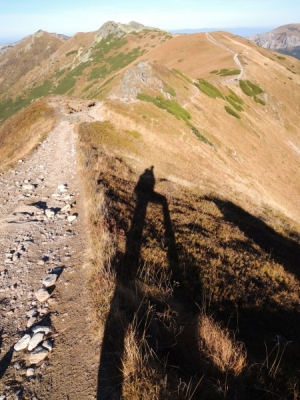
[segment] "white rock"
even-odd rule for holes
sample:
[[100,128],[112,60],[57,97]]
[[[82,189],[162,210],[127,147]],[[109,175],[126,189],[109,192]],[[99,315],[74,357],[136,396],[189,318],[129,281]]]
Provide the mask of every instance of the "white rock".
[[40,289],[36,292],[35,293],[35,297],[36,297],[38,301],[43,302],[47,301],[50,297],[50,295],[48,291],[46,289],[42,288]]
[[70,211],[71,209],[71,205],[70,204],[66,204],[60,211],[62,213],[66,213]]
[[58,186],[58,190],[61,192],[66,192],[67,190],[67,185],[66,184],[62,184]]
[[57,279],[57,275],[55,274],[50,274],[46,276],[43,280],[43,285],[46,287],[50,287],[54,285],[55,285]]
[[29,334],[25,334],[14,346],[14,348],[16,351],[20,351],[26,349],[30,341],[31,337]]
[[33,308],[26,313],[27,317],[35,317],[37,314],[37,310],[35,307]]
[[33,368],[29,368],[28,370],[27,368],[26,375],[27,377],[31,377],[35,375],[35,370]]
[[37,364],[42,361],[46,358],[49,352],[44,348],[40,346],[39,346],[32,351],[29,356],[29,363],[32,364]]
[[75,215],[71,215],[67,217],[69,223],[70,222],[74,222],[72,221],[76,220],[77,216]]
[[33,326],[37,320],[37,318],[35,317],[30,317],[28,321],[27,322],[27,328],[29,328]]
[[34,185],[30,184],[26,184],[22,186],[22,189],[25,190],[31,190],[29,191],[34,190]]
[[51,344],[50,340],[47,340],[43,342],[42,345],[42,346],[48,350],[50,352],[52,351],[53,347],[52,342]]
[[37,347],[43,340],[44,336],[44,333],[42,332],[38,332],[33,335],[28,345],[28,350],[30,351]]
[[51,209],[46,209],[45,211],[45,215],[48,216],[46,217],[50,219],[54,217],[55,214],[54,211],[50,210]]
[[37,326],[33,328],[32,327],[32,332],[35,334],[39,332],[43,332],[46,336],[50,331],[50,328],[46,326]]

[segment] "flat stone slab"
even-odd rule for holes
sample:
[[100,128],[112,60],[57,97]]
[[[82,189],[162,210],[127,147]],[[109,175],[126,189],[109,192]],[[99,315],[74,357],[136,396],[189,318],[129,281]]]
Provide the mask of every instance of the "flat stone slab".
[[35,333],[42,332],[46,335],[50,332],[50,327],[44,326],[34,326],[36,327],[32,328],[32,331],[35,335]]
[[37,347],[30,353],[29,358],[29,363],[32,364],[37,364],[45,359],[49,353],[46,349],[40,346],[38,347]]
[[46,289],[42,288],[40,289],[36,292],[35,293],[35,297],[36,297],[38,301],[43,302],[47,301],[50,297],[50,295],[48,291]]
[[26,184],[22,186],[22,189],[25,190],[34,190],[35,189],[34,185],[30,184]]
[[57,279],[57,275],[55,274],[50,274],[46,276],[43,281],[43,285],[46,287],[50,287],[54,285],[55,285]]
[[14,350],[17,351],[25,350],[27,347],[31,339],[31,336],[29,334],[25,334],[14,346]]
[[44,337],[44,333],[42,332],[37,332],[39,333],[35,333],[30,340],[29,344],[28,345],[28,350],[31,351],[34,349],[42,342]]
[[71,205],[69,204],[65,205],[60,211],[61,213],[65,213],[70,212],[71,208]]

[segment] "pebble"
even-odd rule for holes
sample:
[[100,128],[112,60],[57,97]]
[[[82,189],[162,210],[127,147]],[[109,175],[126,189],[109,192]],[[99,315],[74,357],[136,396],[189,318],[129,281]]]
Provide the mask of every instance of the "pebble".
[[48,216],[46,217],[50,219],[54,217],[55,214],[54,211],[50,210],[51,209],[46,209],[45,211],[45,215]]
[[30,341],[31,337],[29,334],[25,334],[14,346],[14,350],[17,351],[25,350],[27,347]]
[[62,213],[66,213],[70,211],[71,209],[71,205],[69,204],[65,205],[60,211]]
[[26,184],[22,186],[22,189],[25,190],[31,190],[29,191],[34,190],[34,186],[31,184]]
[[49,352],[44,348],[40,346],[39,346],[32,351],[29,356],[29,363],[32,364],[37,364],[42,361],[46,358]]
[[33,335],[28,345],[28,350],[30,351],[34,349],[42,342],[44,337],[44,333],[42,332],[38,332]]
[[40,289],[36,292],[35,291],[35,295],[38,301],[43,302],[47,301],[50,297],[50,295],[48,291],[46,289],[42,288]]
[[28,368],[26,372],[26,376],[29,377],[31,377],[35,375],[35,370],[32,368]]
[[76,220],[77,216],[76,215],[72,215],[67,217],[69,223],[70,222],[74,222],[72,221]]
[[55,274],[50,274],[46,276],[43,280],[43,285],[46,287],[50,287],[54,285],[55,285],[57,279],[57,275]]

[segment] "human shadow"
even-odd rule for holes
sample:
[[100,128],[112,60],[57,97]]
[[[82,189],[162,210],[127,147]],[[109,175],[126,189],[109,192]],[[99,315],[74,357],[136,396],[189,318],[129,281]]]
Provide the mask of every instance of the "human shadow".
[[[1,380],[4,375],[11,362],[13,354],[13,346],[12,346],[1,359],[0,362],[0,378]],[[2,328],[0,332],[0,349],[2,345],[3,328]]]
[[160,205],[162,209],[166,242],[166,249],[169,266],[171,270],[178,264],[178,255],[176,249],[175,237],[170,216],[169,207],[166,197],[154,191],[155,181],[153,167],[145,170],[140,177],[134,190],[136,197],[136,204],[131,221],[130,229],[126,235],[126,247],[124,256],[116,263],[116,284],[107,319],[103,338],[98,376],[98,389],[97,400],[110,399],[120,399],[122,396],[122,387],[124,379],[122,371],[122,363],[124,354],[125,342],[125,336],[129,326],[133,322],[135,315],[142,308],[141,301],[143,294],[136,282],[138,273],[140,266],[140,255],[143,242],[143,232],[145,225],[148,203],[154,203]]

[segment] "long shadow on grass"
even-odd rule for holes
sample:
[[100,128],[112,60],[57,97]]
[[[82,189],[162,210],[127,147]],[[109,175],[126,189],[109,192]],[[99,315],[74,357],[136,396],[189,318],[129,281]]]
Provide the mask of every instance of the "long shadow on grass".
[[290,238],[287,238],[278,233],[264,222],[260,219],[252,215],[237,205],[229,201],[220,199],[213,197],[205,197],[206,200],[214,202],[219,209],[223,214],[225,219],[230,222],[235,224],[250,239],[259,246],[276,262],[280,264],[289,272],[295,275],[300,280],[300,244]]
[[135,315],[143,306],[141,300],[143,296],[136,282],[140,261],[143,233],[145,226],[146,214],[149,203],[155,203],[160,205],[162,209],[169,267],[172,271],[178,263],[178,255],[176,249],[176,244],[170,216],[169,208],[167,200],[163,195],[159,194],[154,191],[155,179],[153,171],[153,166],[142,174],[134,190],[137,199],[131,222],[130,228],[126,237],[126,251],[121,263],[116,263],[117,267],[116,286],[105,328],[104,336],[102,346],[98,378],[98,400],[109,399],[120,399],[122,396],[122,388],[124,377],[122,371],[122,362],[124,355],[124,343],[126,332],[129,326],[133,321]]

